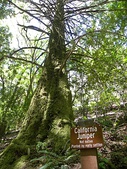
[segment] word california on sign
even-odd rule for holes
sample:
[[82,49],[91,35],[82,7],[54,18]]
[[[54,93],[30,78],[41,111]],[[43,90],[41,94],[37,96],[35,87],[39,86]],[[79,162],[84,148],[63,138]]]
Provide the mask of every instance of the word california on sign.
[[101,126],[97,123],[94,122],[94,123],[87,125],[86,125],[83,127],[79,127],[71,128],[71,148],[77,149],[94,148],[98,148],[103,146],[103,137],[102,130]]

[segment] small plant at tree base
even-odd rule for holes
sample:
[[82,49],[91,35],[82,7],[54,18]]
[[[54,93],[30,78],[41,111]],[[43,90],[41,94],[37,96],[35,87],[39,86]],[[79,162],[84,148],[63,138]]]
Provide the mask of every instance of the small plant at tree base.
[[39,148],[40,150],[40,147],[43,149],[38,151],[38,149],[37,150],[40,155],[40,157],[35,158],[30,161],[33,163],[35,163],[40,162],[38,163],[42,165],[43,166],[39,168],[42,169],[50,169],[48,168],[57,169],[68,169],[70,168],[69,165],[76,162],[79,158],[79,154],[73,150],[70,150],[70,149],[66,151],[64,155],[63,154],[59,154],[55,153],[50,150],[46,149],[44,151],[43,147],[44,149],[44,143],[39,142],[37,148]]

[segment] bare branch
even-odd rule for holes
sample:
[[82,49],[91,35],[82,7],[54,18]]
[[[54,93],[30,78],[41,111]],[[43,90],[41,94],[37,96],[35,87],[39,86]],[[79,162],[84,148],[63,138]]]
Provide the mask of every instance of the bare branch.
[[13,55],[20,51],[24,50],[25,49],[37,49],[42,50],[45,52],[41,53],[41,56],[47,52],[43,49],[38,47],[23,47],[21,48],[17,50],[16,50],[9,55],[6,55],[1,58],[0,57],[0,61],[4,60],[5,58],[14,59],[12,60],[17,60],[32,64],[37,66],[41,68],[44,66],[42,66],[44,62],[44,61],[40,64],[39,64],[36,62],[32,61],[22,58],[14,57]]
[[35,26],[31,25],[27,26],[19,24],[16,25],[23,27],[25,29],[30,29],[40,32],[44,33],[48,35],[49,35],[49,33]]
[[14,55],[16,53],[25,49],[35,49],[42,50],[46,52],[44,49],[37,47],[24,47],[20,48],[11,53],[10,55]]
[[21,8],[11,1],[9,0],[10,5],[11,4],[21,11],[27,14],[38,21],[44,25],[48,28],[49,28],[49,26],[43,22],[40,18],[35,16],[35,15],[30,12],[28,11],[30,10],[26,10]]
[[[6,58],[13,59],[13,60],[19,60],[19,61],[23,61],[23,62],[29,63],[35,65],[39,67],[42,68],[42,65],[39,64],[35,62],[23,58],[17,58],[10,55],[6,56]],[[5,57],[4,58],[5,58]]]

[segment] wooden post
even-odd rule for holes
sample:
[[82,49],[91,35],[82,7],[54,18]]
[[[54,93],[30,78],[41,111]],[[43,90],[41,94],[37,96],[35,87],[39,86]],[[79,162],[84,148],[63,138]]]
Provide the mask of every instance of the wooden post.
[[81,169],[98,169],[98,164],[97,149],[95,148],[91,148],[93,149],[81,149],[80,151],[81,155],[80,159],[81,157]]

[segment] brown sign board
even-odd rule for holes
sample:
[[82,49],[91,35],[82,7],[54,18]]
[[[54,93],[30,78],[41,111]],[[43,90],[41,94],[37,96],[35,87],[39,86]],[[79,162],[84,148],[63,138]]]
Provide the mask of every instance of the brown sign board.
[[94,148],[98,148],[103,146],[104,143],[103,140],[102,128],[99,124],[94,122],[95,123],[90,124],[90,123],[86,125],[82,126],[78,126],[73,128],[71,128],[71,133],[70,131],[71,137],[71,148],[78,149]]

